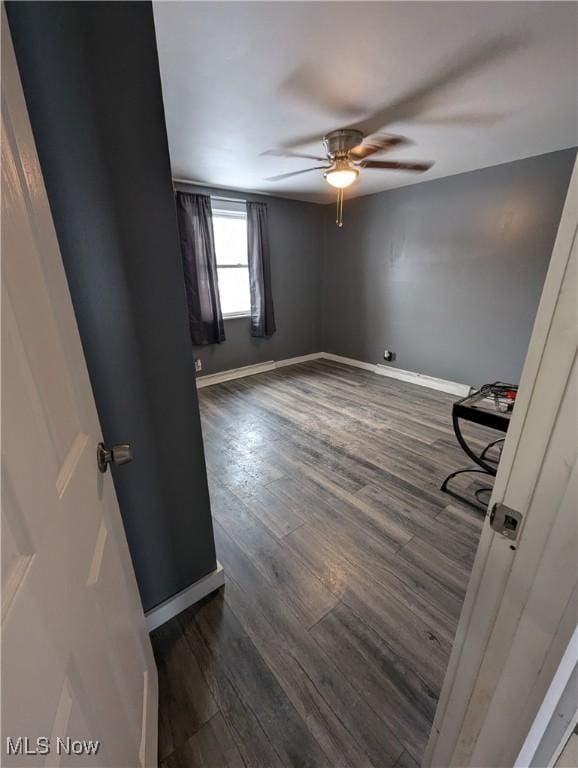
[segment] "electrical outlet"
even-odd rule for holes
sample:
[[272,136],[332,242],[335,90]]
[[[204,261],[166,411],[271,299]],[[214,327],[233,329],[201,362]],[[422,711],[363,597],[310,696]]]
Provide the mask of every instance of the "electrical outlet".
[[202,371],[202,360],[198,358],[196,358],[195,361],[195,370],[197,373]]
[[384,350],[384,360],[391,362],[395,360],[396,358],[396,353],[390,350],[385,349],[387,350]]

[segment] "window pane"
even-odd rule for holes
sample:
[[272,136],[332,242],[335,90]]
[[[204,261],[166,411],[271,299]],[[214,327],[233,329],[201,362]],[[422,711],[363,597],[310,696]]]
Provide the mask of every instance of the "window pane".
[[218,264],[247,264],[247,225],[245,216],[232,216],[213,214],[213,225],[215,241],[216,258]]
[[250,313],[250,298],[248,268],[240,268],[218,268],[218,272],[219,292],[221,304],[221,309],[223,314]]

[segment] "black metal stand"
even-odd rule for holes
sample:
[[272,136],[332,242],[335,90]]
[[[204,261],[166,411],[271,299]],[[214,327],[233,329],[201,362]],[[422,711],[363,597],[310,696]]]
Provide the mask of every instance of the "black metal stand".
[[[477,495],[475,501],[447,487],[449,481],[458,475],[468,473],[478,473],[487,475],[490,474],[483,469],[473,468],[464,468],[456,471],[447,476],[441,486],[440,490],[457,499],[472,506],[473,506],[485,511],[486,507],[477,499]],[[487,490],[491,490],[491,486],[488,486]],[[477,490],[484,490],[484,487]]]
[[[505,441],[505,437],[503,437],[489,443],[484,449],[480,455],[480,457],[483,461],[486,457],[486,455],[489,450],[500,443],[502,443]],[[488,458],[487,461],[492,461],[490,462],[498,464],[498,461],[490,458]]]
[[460,474],[477,473],[495,477],[499,460],[488,457],[489,450],[505,440],[504,436],[487,444],[479,455],[468,445],[461,431],[460,419],[504,433],[508,430],[517,385],[495,382],[491,384],[487,384],[454,403],[452,407],[452,422],[457,441],[467,456],[474,462],[476,466],[457,470],[448,475],[441,485],[440,490],[462,501],[485,511],[487,507],[481,503],[478,496],[482,491],[491,491],[491,487],[482,487],[475,491],[475,502],[448,488],[448,482]]
[[447,487],[449,481],[460,474],[471,473],[476,473],[483,474],[495,477],[496,473],[496,467],[492,466],[486,456],[488,450],[505,438],[501,438],[492,442],[487,445],[479,456],[470,448],[462,434],[459,420],[459,416],[454,413],[452,416],[453,427],[458,442],[464,451],[479,467],[462,468],[451,473],[443,480],[440,490],[465,503],[469,504],[485,511],[486,507],[480,503],[455,492]]

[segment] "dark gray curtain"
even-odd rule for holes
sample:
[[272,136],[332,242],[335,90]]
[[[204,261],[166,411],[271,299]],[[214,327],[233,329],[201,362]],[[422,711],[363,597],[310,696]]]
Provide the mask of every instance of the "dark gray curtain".
[[194,345],[205,345],[223,342],[225,338],[224,327],[220,304],[210,196],[205,195],[177,192],[176,201],[178,222],[191,338]]
[[268,216],[267,207],[264,203],[247,202],[248,265],[249,269],[251,308],[251,323],[250,328],[251,336],[258,337],[265,337],[272,336],[276,329],[271,284],[270,251],[268,231]]

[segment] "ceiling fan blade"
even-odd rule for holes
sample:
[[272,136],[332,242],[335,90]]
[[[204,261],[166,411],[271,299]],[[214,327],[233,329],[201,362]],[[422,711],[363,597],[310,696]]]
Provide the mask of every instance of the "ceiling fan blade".
[[[325,76],[315,67],[311,64],[303,64],[293,71],[283,82],[280,87],[280,91],[303,102],[309,108],[314,107],[329,114],[350,119],[367,111],[367,106],[346,103],[346,91],[352,92],[354,85],[352,77],[344,82],[344,73],[334,74]],[[346,71],[352,72],[349,66]]]
[[420,124],[427,125],[453,125],[463,126],[473,125],[471,126],[493,125],[506,117],[505,113],[492,112],[482,113],[477,113],[458,113],[442,115],[420,116],[417,118]]
[[519,41],[512,37],[500,37],[486,43],[473,51],[464,53],[450,61],[435,74],[407,92],[395,102],[385,105],[374,113],[346,127],[362,131],[366,136],[377,132],[389,124],[414,118],[426,109],[428,105],[440,92],[468,76],[510,54],[520,46]]
[[260,156],[287,157],[313,160],[325,162],[328,158],[310,154],[300,153],[282,150],[268,150],[260,154]]
[[353,148],[350,153],[355,159],[363,159],[371,155],[381,151],[387,151],[397,147],[409,145],[411,142],[407,139],[400,136],[389,135],[387,136],[378,136]]
[[282,180],[287,178],[305,173],[316,170],[329,168],[332,166],[328,165],[326,166],[318,166],[301,170],[286,173],[266,178],[265,181],[277,181]]
[[400,170],[404,170],[418,172],[424,172],[428,170],[433,166],[434,162],[417,162],[395,161],[384,161],[362,160],[357,167],[366,168]]
[[320,131],[313,134],[305,135],[292,139],[283,142],[281,146],[284,148],[291,149],[298,147],[310,145],[315,143],[321,145],[323,140],[324,132]]

